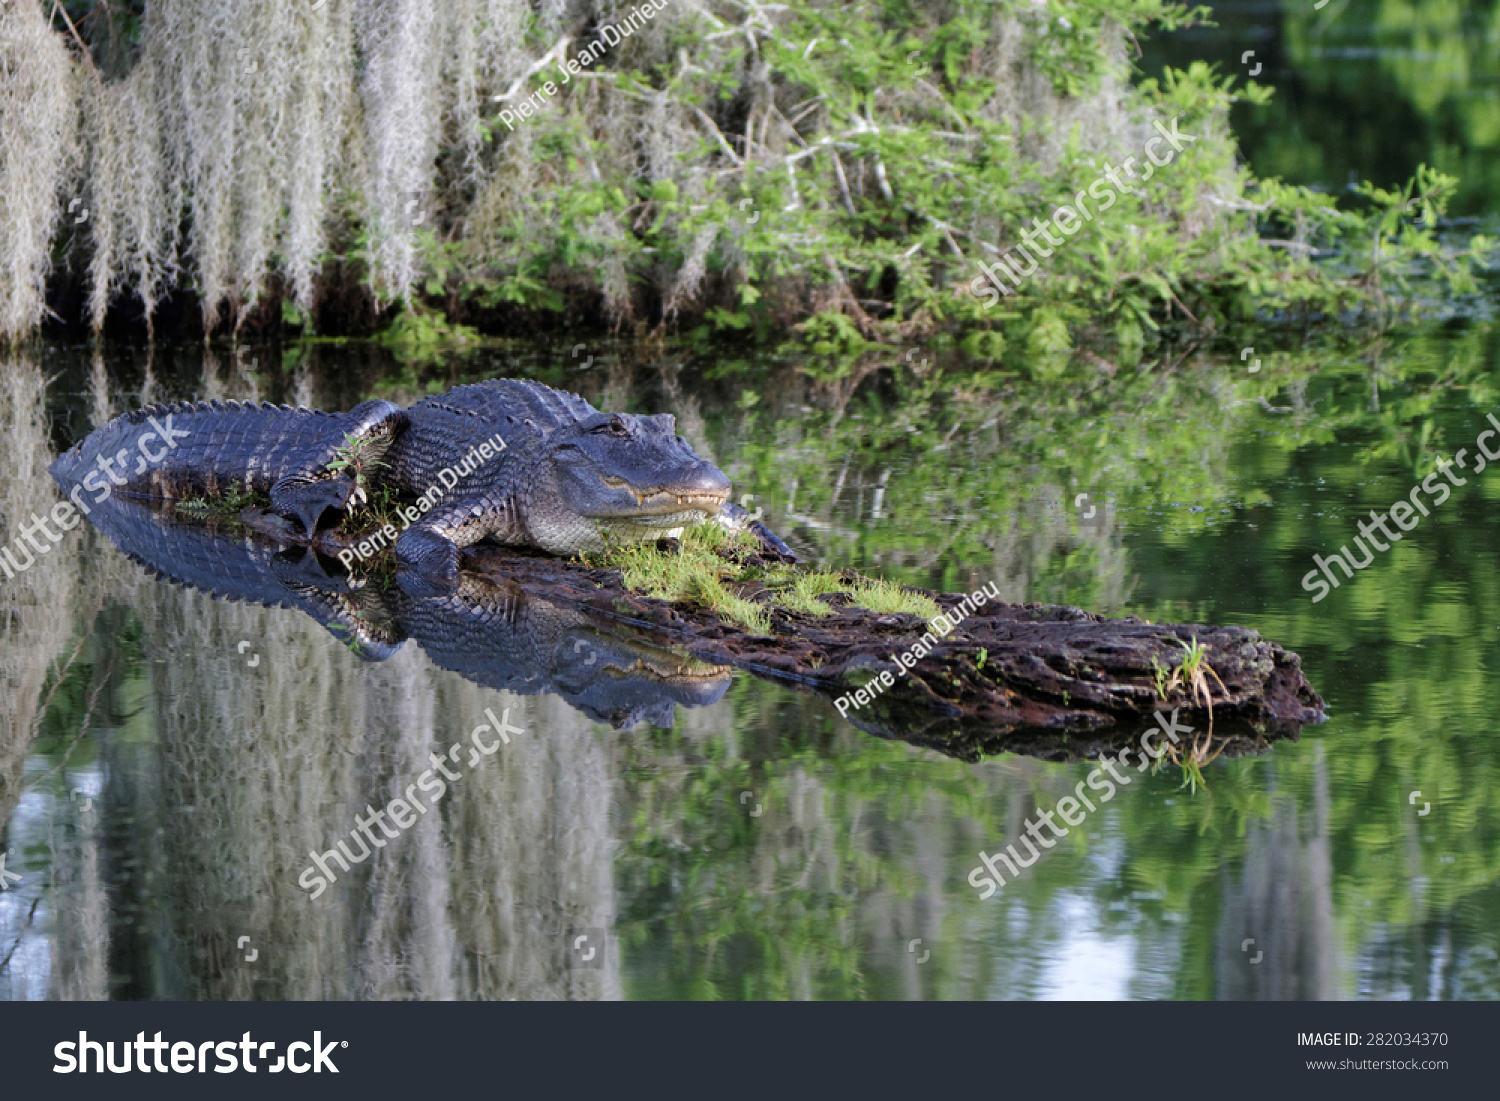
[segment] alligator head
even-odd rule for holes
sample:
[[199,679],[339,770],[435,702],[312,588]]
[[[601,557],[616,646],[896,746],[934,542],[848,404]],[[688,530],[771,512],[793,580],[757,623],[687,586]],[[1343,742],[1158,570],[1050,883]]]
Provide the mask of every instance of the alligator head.
[[540,508],[540,495],[532,495],[528,524],[539,543],[557,545],[562,552],[603,548],[607,539],[629,542],[652,539],[718,515],[731,491],[730,479],[712,463],[698,456],[684,438],[675,434],[675,419],[670,415],[650,416],[596,413],[549,440],[551,473],[555,481],[557,506]]

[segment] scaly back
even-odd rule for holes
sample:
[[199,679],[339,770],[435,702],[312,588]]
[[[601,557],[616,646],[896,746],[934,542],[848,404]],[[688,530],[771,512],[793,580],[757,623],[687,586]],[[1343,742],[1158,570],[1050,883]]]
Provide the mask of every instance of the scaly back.
[[535,453],[535,445],[559,430],[570,429],[598,411],[579,396],[526,380],[496,379],[460,387],[417,403],[408,410],[412,426],[393,446],[387,458],[392,479],[411,488],[435,484],[441,470],[455,466],[473,447],[499,434],[507,446],[495,466],[526,461]]

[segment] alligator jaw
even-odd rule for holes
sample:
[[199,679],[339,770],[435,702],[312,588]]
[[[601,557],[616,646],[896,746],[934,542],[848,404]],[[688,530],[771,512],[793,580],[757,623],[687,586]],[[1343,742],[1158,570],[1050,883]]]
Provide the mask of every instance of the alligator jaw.
[[624,512],[593,516],[592,518],[602,520],[639,518],[644,524],[649,517],[683,515],[691,512],[700,512],[707,515],[716,515],[728,498],[728,492],[679,492],[664,488],[651,488],[638,491],[621,478],[604,477],[602,483],[613,489],[625,489],[634,499],[637,506]]
[[626,540],[654,540],[669,532],[703,523],[720,512],[728,495],[717,492],[696,492],[681,493],[659,489],[637,491],[620,479],[604,479],[611,489],[624,489],[634,501],[632,505],[627,498],[586,515],[598,531]]
[[711,514],[695,511],[655,515],[630,514],[625,516],[605,518],[592,518],[595,530],[611,539],[628,543],[655,541],[664,536],[680,537],[683,528],[704,523]]

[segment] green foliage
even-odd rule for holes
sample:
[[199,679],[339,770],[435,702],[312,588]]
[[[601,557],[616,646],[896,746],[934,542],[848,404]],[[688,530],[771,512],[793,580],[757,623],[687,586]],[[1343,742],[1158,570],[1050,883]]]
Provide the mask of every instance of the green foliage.
[[[573,312],[614,324],[699,325],[765,340],[801,329],[806,349],[829,358],[946,333],[990,359],[1003,352],[1041,377],[1055,375],[1075,347],[1110,344],[1131,365],[1155,345],[1276,310],[1310,320],[1369,315],[1381,320],[1428,297],[1466,293],[1490,241],[1446,242],[1432,224],[1456,191],[1453,176],[1424,168],[1402,188],[1364,188],[1357,209],[1240,167],[1226,120],[1233,104],[1262,109],[1270,95],[1196,60],[1129,87],[1132,41],[1149,30],[1188,27],[1208,12],[1161,0],[953,0],[937,9],[890,0],[854,18],[835,0],[796,0],[770,8],[719,2],[672,9],[569,78],[586,42],[565,43],[523,4],[441,6],[418,28],[401,23],[390,0],[357,5],[351,20],[320,11],[307,35],[272,0],[249,0],[232,22],[203,0],[182,0],[181,18],[210,41],[185,49],[165,8],[90,10],[90,50],[71,65],[126,73],[112,86],[90,71],[81,153],[61,118],[28,129],[27,173],[10,243],[22,258],[0,294],[10,304],[0,330],[24,332],[37,316],[64,193],[76,183],[95,212],[69,257],[86,264],[95,326],[122,289],[153,306],[190,275],[210,327],[226,305],[237,320],[270,295],[289,295],[288,324],[307,325],[324,279],[356,279],[376,305],[402,308],[383,339],[404,356],[429,362],[475,341],[475,331],[450,319]],[[980,273],[1067,209],[1074,225],[1003,304]],[[27,28],[48,47],[0,82],[0,95],[35,105],[46,64],[67,66],[72,37],[57,15]],[[221,87],[235,127],[202,126],[192,87]],[[559,25],[588,26],[614,13],[592,0],[565,0]],[[1148,144],[1165,123],[1189,139],[1165,164],[1147,163]],[[551,83],[542,107],[517,120],[512,107]],[[426,87],[424,59],[460,56]],[[1126,174],[1106,208],[1094,187]],[[352,145],[369,150],[358,172],[344,162]],[[262,48],[267,72],[242,62]],[[405,73],[388,88],[374,73]]]
[[482,338],[475,328],[451,322],[441,314],[422,308],[414,308],[401,312],[377,338],[378,342],[402,359],[419,363],[435,363],[454,353],[471,349],[482,343]]
[[326,469],[335,473],[350,472],[358,489],[368,494],[373,472],[388,465],[372,455],[372,451],[383,451],[388,441],[372,436],[356,437],[346,434],[342,445],[335,449],[334,456],[326,465]]
[[269,506],[269,497],[265,494],[246,490],[243,485],[237,484],[228,492],[214,497],[200,496],[184,499],[174,502],[174,508],[189,513],[232,515],[248,508]]
[[[697,315],[717,329],[764,337],[795,323],[805,352],[841,363],[876,342],[956,330],[973,354],[996,358],[1006,349],[1048,376],[1081,341],[1114,343],[1121,363],[1134,364],[1159,339],[1217,328],[1265,310],[1291,310],[1313,319],[1409,303],[1429,275],[1459,291],[1486,242],[1450,248],[1407,217],[1425,204],[1439,211],[1444,191],[1433,177],[1413,182],[1422,199],[1397,213],[1400,254],[1363,255],[1362,218],[1312,191],[1254,179],[1238,163],[1225,121],[1232,103],[1265,104],[1271,91],[1253,84],[1240,88],[1201,61],[1144,81],[1128,99],[1129,123],[1112,129],[1075,101],[1108,96],[1125,74],[1121,34],[1188,25],[1206,12],[1151,0],[1053,0],[1044,8],[959,0],[940,22],[902,5],[883,6],[872,20],[849,21],[842,10],[802,0],[756,32],[769,83],[763,90],[738,39],[715,36],[716,62],[615,74],[616,94],[663,104],[701,137],[698,145],[644,176],[611,153],[611,139],[574,92],[559,92],[557,110],[533,121],[530,147],[555,186],[505,198],[506,219],[459,247],[478,299],[555,310],[555,295],[591,286],[620,319],[661,306],[668,320]],[[1153,121],[1171,122],[1195,141],[1088,222],[1000,307],[970,292],[981,263],[1015,246],[1021,233],[1073,201],[1129,155],[1142,164]],[[1051,80],[1055,107],[1022,115],[996,70],[998,65],[1033,66]],[[1323,236],[1290,249],[1267,238],[1290,224]],[[1342,266],[1312,263],[1312,249],[1354,249]],[[730,104],[769,95],[765,112],[732,113]],[[1022,47],[1013,57],[995,37],[1002,23]],[[1379,275],[1400,269],[1399,285]]]

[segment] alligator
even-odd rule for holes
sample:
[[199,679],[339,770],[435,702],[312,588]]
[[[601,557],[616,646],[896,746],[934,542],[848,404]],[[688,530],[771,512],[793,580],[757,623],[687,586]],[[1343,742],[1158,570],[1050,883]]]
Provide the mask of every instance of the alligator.
[[423,577],[455,583],[461,549],[485,539],[564,556],[676,534],[678,529],[711,520],[753,533],[769,551],[795,559],[788,546],[730,499],[729,478],[676,434],[672,415],[603,414],[580,396],[527,380],[499,379],[461,386],[405,409],[386,400],[365,401],[344,414],[274,405],[211,401],[155,405],[115,417],[56,460],[49,470],[80,506],[80,487],[91,492],[170,501],[244,493],[268,495],[273,512],[300,524],[309,542],[328,512],[341,514],[368,500],[369,490],[392,487],[408,505],[402,512],[409,524],[394,541],[398,565]]

